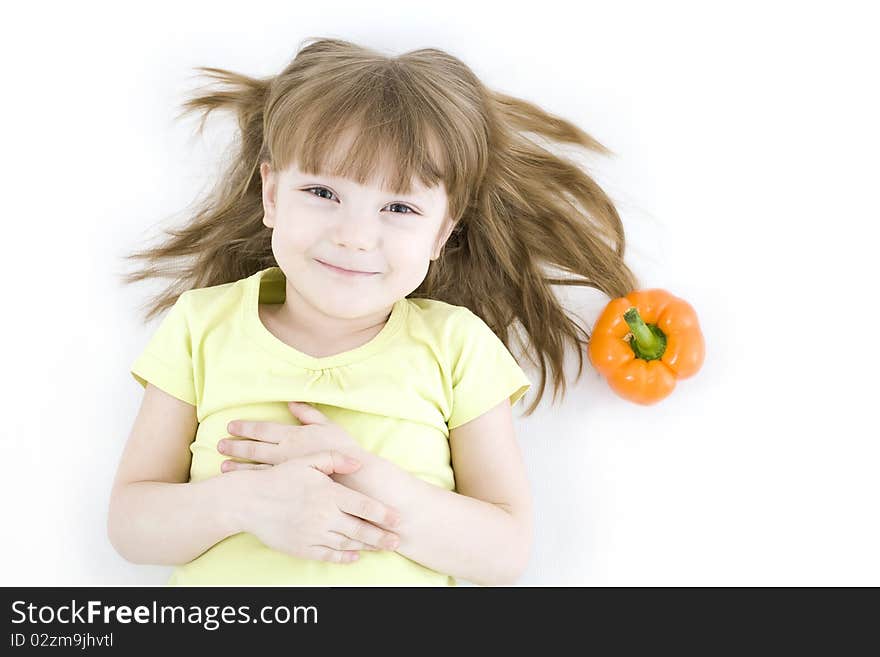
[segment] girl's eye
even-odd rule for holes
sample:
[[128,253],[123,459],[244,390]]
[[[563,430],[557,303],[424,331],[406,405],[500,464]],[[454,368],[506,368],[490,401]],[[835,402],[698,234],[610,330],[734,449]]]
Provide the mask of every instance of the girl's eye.
[[[400,212],[395,212],[401,214],[412,213],[416,213],[413,209],[406,205],[398,203],[393,203],[388,207],[392,207],[396,206],[401,208],[405,208],[406,211]],[[303,191],[312,192],[317,189],[320,192],[328,192],[331,196],[335,196],[331,191],[326,188],[318,186],[307,188]],[[322,198],[329,198],[318,193],[315,193],[312,195],[318,196]]]
[[[325,188],[321,187],[311,187],[306,189],[303,191],[311,192],[314,190],[326,191],[332,195],[334,194],[329,190]],[[319,194],[315,194],[313,195],[320,196],[323,198],[327,198]]]

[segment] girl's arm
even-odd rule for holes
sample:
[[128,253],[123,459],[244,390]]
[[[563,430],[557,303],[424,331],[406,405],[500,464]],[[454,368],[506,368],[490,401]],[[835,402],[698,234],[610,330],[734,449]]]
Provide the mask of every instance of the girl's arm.
[[238,506],[244,492],[240,490],[242,473],[229,473],[237,476],[214,477],[193,483],[174,483],[154,481],[139,481],[117,485],[113,490],[108,518],[108,536],[112,545],[121,556],[132,563],[143,564],[177,565],[189,562],[223,539],[241,531],[235,523],[239,515]]
[[532,538],[532,509],[526,473],[514,436],[510,403],[506,400],[480,417],[450,431],[450,441],[457,492],[446,490],[416,477],[389,461],[364,450],[357,455],[365,465],[354,473],[332,476],[336,481],[397,508],[402,519],[394,531],[400,536],[400,544],[396,551],[429,568],[482,585],[507,585],[515,583],[527,565]]
[[148,382],[138,413],[122,455],[111,491],[107,521],[108,539],[121,556],[134,563],[172,565],[187,563],[221,540],[240,531],[235,525],[241,498],[241,472],[231,479],[217,477],[190,483],[190,446],[196,435],[198,424],[195,407],[177,398]]

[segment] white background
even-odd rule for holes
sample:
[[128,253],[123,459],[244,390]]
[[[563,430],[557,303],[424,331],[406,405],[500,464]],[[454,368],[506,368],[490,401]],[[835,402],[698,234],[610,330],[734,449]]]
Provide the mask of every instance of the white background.
[[[216,66],[256,76],[280,72],[305,36],[338,36],[395,54],[427,46],[443,48],[467,62],[488,86],[522,97],[577,123],[617,155],[592,161],[596,176],[618,205],[628,234],[627,260],[645,287],[665,287],[696,308],[708,345],[703,370],[656,406],[642,407],[618,398],[591,367],[554,408],[549,394],[532,417],[515,416],[537,507],[534,553],[521,585],[880,585],[877,404],[880,328],[877,306],[878,163],[877,26],[857,3],[614,3],[324,2],[22,3],[6,9],[0,30],[2,72],[3,288],[2,467],[3,539],[0,543],[0,585],[162,584],[170,568],[129,564],[113,551],[104,530],[110,485],[143,392],[127,370],[157,325],[143,325],[140,307],[162,284],[122,286],[123,256],[147,243],[208,184],[232,121],[212,118],[204,138],[195,137],[196,118],[174,121],[187,92],[197,84],[194,66]],[[588,288],[567,294],[569,306],[591,327],[608,298]]]

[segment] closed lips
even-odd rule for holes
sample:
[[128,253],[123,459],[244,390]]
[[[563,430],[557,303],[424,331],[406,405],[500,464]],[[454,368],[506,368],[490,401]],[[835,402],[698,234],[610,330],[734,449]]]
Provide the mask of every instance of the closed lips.
[[340,269],[354,273],[359,273],[368,274],[377,273],[375,272],[355,269],[334,264],[319,260],[320,263],[334,267]]

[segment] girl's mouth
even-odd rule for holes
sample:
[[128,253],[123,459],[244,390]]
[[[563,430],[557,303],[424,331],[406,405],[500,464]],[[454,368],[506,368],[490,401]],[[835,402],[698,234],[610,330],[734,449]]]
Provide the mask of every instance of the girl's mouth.
[[316,259],[315,261],[322,265],[325,268],[340,275],[351,277],[366,277],[375,275],[379,272],[364,272],[345,269],[337,267]]

